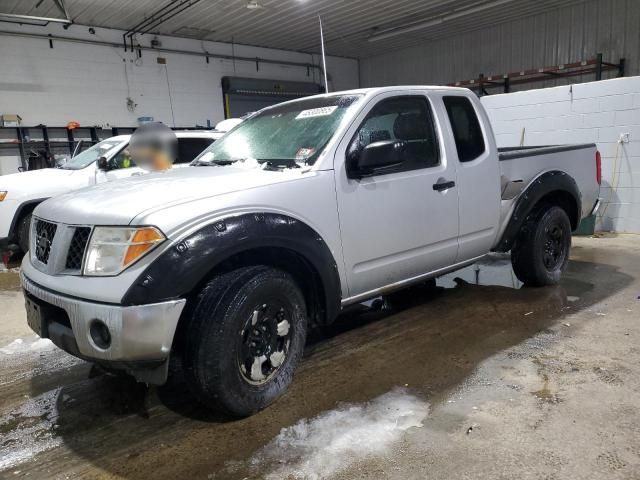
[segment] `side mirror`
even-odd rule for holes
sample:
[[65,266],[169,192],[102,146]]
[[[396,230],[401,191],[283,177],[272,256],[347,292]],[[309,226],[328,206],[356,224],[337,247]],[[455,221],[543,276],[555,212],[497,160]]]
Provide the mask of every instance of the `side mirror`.
[[375,170],[400,164],[404,161],[404,154],[406,146],[406,141],[390,140],[384,140],[369,144],[363,148],[360,152],[353,154],[356,157],[351,159],[352,171],[350,177],[355,178],[359,178],[373,174]]
[[97,159],[97,168],[100,170],[106,171],[110,170],[110,166],[109,162],[106,157],[102,156]]

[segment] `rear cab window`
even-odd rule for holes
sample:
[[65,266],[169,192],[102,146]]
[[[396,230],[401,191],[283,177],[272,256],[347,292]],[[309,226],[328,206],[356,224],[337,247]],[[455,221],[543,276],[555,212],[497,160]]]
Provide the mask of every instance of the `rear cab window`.
[[443,100],[452,129],[458,156],[459,162],[469,162],[475,160],[485,152],[486,147],[481,127],[474,107],[470,99],[464,96],[444,96]]

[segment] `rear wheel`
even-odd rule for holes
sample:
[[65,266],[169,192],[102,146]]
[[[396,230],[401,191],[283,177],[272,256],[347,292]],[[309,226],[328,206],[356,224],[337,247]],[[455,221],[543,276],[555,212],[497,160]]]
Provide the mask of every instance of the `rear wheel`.
[[294,371],[302,355],[306,336],[307,321],[304,297],[292,277],[284,271],[264,266],[254,266],[239,269],[222,275],[209,282],[199,295],[185,335],[184,366],[187,382],[195,396],[208,407],[218,409],[235,416],[248,416],[264,408],[277,399],[291,383]]
[[513,268],[516,275],[526,286],[541,286],[557,284],[568,264],[571,244],[571,224],[566,212],[560,207],[553,206],[546,208],[538,209],[528,217],[517,239],[511,254]]
[[23,253],[26,253],[29,249],[29,236],[32,213],[24,214],[17,223],[16,228],[16,239],[19,246]]

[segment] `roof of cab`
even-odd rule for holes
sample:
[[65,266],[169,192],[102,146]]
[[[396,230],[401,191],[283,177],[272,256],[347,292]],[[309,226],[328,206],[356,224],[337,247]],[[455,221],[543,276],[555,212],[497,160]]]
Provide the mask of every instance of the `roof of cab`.
[[331,92],[321,95],[329,95],[356,94],[375,95],[381,93],[400,91],[411,90],[443,91],[462,93],[468,94],[470,90],[466,88],[428,85],[398,85],[396,86],[374,87],[356,89],[336,92]]
[[[429,91],[444,91],[461,95],[470,96],[474,95],[472,91],[467,88],[458,87],[438,86],[412,85],[399,85],[397,86],[373,87],[323,93],[316,95],[298,98],[281,103],[286,104],[304,101],[311,98],[328,97],[347,95],[363,95],[368,97],[372,97],[382,93],[393,92],[414,91],[418,90]],[[261,110],[268,110],[269,108],[282,104],[276,104]]]

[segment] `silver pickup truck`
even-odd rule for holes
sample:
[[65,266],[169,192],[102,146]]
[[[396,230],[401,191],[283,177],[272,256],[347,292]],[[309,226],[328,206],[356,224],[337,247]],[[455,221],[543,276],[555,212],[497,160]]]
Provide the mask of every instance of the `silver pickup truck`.
[[95,186],[48,200],[34,209],[29,252],[22,264],[22,280],[30,327],[69,353],[111,369],[123,369],[145,383],[165,383],[170,355],[179,355],[190,390],[205,404],[241,417],[266,407],[285,391],[302,356],[308,325],[332,323],[344,308],[459,269],[494,251],[511,252],[515,274],[528,286],[542,286],[557,283],[569,259],[572,230],[599,207],[599,155],[594,144],[498,150],[486,115],[478,99],[467,89],[410,86],[355,90],[300,99],[264,109],[236,127],[202,153],[191,167]]

